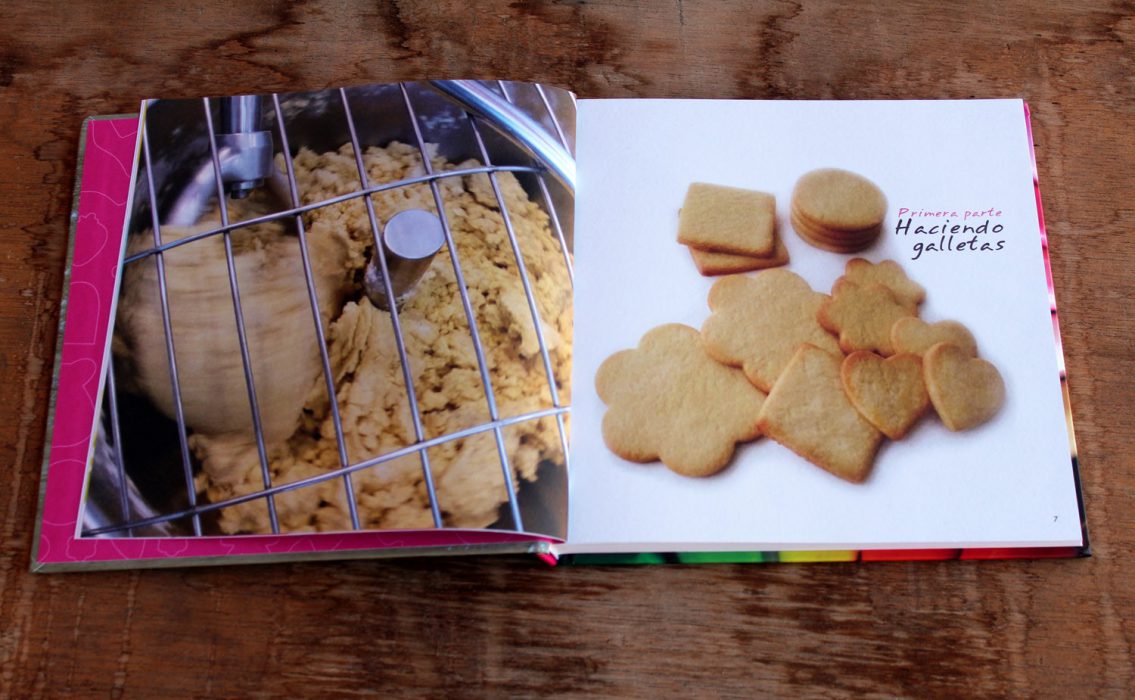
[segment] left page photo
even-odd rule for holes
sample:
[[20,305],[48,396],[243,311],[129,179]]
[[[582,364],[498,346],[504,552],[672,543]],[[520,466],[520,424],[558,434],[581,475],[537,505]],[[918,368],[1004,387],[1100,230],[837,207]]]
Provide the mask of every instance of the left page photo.
[[[565,537],[569,387],[572,332],[572,234],[575,104],[572,94],[548,86],[494,81],[429,81],[332,89],[310,93],[148,101],[141,110],[132,188],[115,254],[120,253],[87,459],[73,543],[157,543],[150,553],[121,557],[119,566],[185,556],[206,564],[212,557],[348,550],[391,555],[490,548],[520,550]],[[49,454],[45,508],[52,497]]]

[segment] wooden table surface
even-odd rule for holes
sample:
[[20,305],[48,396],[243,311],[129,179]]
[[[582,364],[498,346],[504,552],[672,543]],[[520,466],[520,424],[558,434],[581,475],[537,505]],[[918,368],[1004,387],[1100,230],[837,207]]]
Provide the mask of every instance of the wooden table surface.
[[[327,697],[388,690],[425,695],[571,694],[685,696],[775,694],[1129,696],[1135,688],[1135,584],[1131,563],[1135,541],[1135,350],[1131,334],[1135,288],[1135,6],[1128,2],[904,3],[558,2],[495,4],[435,0],[372,4],[144,3],[5,3],[0,24],[0,536],[0,697]],[[337,563],[32,576],[28,570],[80,123],[86,115],[134,111],[140,97],[279,91],[422,77],[491,77],[551,82],[588,97],[871,98],[1025,97],[1032,111],[1094,558],[1024,562],[550,568],[522,557]]]

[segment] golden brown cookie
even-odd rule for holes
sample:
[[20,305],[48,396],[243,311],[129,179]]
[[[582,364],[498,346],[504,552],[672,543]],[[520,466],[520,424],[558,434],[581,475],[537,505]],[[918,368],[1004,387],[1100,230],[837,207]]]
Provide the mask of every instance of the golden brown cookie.
[[897,262],[890,260],[884,260],[877,263],[872,263],[862,258],[855,258],[848,261],[845,268],[845,277],[854,282],[861,285],[873,282],[881,284],[891,290],[899,301],[911,308],[916,308],[925,298],[925,290],[922,286],[911,280]]
[[847,253],[866,249],[878,238],[886,210],[886,198],[875,184],[861,176],[845,170],[827,168],[808,172],[797,181],[791,200],[791,221],[794,228],[804,240],[817,247],[834,252]]
[[790,210],[791,217],[794,225],[799,232],[806,233],[814,237],[825,239],[830,242],[852,244],[875,239],[879,232],[879,225],[875,225],[865,229],[840,229],[828,228],[809,219],[798,210],[794,205]]
[[872,283],[861,286],[841,277],[834,286],[831,298],[819,308],[817,318],[821,326],[830,331],[839,334],[839,344],[844,353],[859,350],[874,350],[885,356],[893,355],[895,351],[891,338],[891,328],[898,319],[914,315],[913,311],[900,303],[889,289],[880,284]]
[[679,217],[678,242],[707,251],[762,257],[773,254],[775,246],[775,199],[773,195],[756,191],[703,183],[692,183],[689,187]]
[[793,227],[803,240],[814,246],[822,249],[844,254],[858,252],[870,246],[877,239],[879,231],[875,230],[864,232],[840,233],[831,233],[815,227],[800,220],[794,211],[790,219]]
[[850,246],[843,243],[831,243],[819,238],[813,238],[801,233],[800,238],[813,247],[830,252],[845,255],[861,252],[871,245],[854,245]]
[[712,313],[701,328],[711,357],[727,365],[742,368],[753,385],[765,391],[770,389],[801,343],[810,343],[826,351],[839,353],[839,345],[834,337],[826,332],[817,321],[817,312],[828,296],[812,290],[803,278],[785,268],[761,271],[753,276],[729,276],[718,280],[709,291],[709,305]]
[[909,430],[930,407],[930,400],[924,384],[921,359],[918,355],[898,354],[886,359],[872,352],[858,351],[846,356],[841,367],[841,378],[848,398],[864,418],[891,439],[898,440],[905,436]]
[[758,424],[762,432],[804,458],[843,479],[856,483],[862,482],[870,472],[882,435],[855,408],[845,393],[840,375],[841,355],[827,352],[809,344],[803,344],[794,355],[766,400],[759,414]]
[[936,343],[948,342],[958,347],[971,357],[978,356],[976,340],[970,331],[960,322],[948,320],[930,324],[914,317],[900,318],[891,329],[892,343],[896,352],[923,355]]
[[830,231],[860,231],[880,225],[884,217],[887,203],[882,191],[872,182],[863,176],[841,169],[825,168],[808,172],[798,180],[793,192],[792,205],[804,220]]
[[994,365],[984,360],[971,357],[965,351],[950,343],[938,343],[930,348],[923,358],[923,370],[925,383],[932,403],[939,416],[949,430],[958,431],[975,427],[987,421],[997,413],[1005,398],[1004,381]]
[[804,241],[817,248],[843,254],[848,254],[862,251],[870,247],[877,239],[880,232],[878,228],[867,232],[843,233],[831,233],[813,228],[809,225],[801,222],[794,212],[791,216],[791,222],[794,229]]
[[602,422],[602,434],[609,449],[624,459],[637,462],[660,460],[675,473],[696,477],[712,475],[726,466],[733,455],[735,444],[756,438],[760,433],[755,420],[766,395],[751,385],[741,371],[718,364],[707,354],[701,337],[695,329],[679,324],[667,324],[647,331],[636,349],[617,352],[603,362],[596,374],[595,384],[599,397],[609,406]]
[[726,253],[720,253],[693,248],[689,249],[692,257],[700,273],[704,276],[713,276],[725,274],[734,274],[783,266],[789,262],[788,252],[781,240],[777,237],[773,254],[767,257],[744,256]]

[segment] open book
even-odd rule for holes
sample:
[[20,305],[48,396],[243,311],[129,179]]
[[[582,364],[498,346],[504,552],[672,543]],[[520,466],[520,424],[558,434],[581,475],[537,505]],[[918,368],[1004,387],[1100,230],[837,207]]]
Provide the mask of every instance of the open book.
[[553,561],[783,561],[1078,555],[1088,551],[1064,372],[1026,106],[1019,100],[824,102],[680,100],[578,100],[564,90],[525,83],[434,81],[274,95],[145,102],[137,116],[91,118],[84,124],[65,300],[49,422],[33,570],[526,551]]

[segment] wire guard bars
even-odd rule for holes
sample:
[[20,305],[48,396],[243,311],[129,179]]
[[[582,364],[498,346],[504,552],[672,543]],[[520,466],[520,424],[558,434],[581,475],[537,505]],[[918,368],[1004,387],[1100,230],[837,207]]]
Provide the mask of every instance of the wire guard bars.
[[[186,507],[154,515],[131,509],[125,495],[121,495],[121,522],[85,529],[83,536],[136,536],[136,529],[189,520],[194,535],[203,535],[201,516],[258,499],[266,504],[272,533],[281,532],[275,496],[333,480],[341,480],[353,530],[362,529],[351,475],[417,453],[434,528],[446,528],[430,464],[428,448],[489,432],[494,438],[514,531],[526,530],[502,431],[507,427],[554,416],[566,469],[569,450],[564,416],[571,408],[561,402],[551,359],[522,252],[496,175],[501,172],[525,173],[534,179],[564,262],[570,285],[574,282],[570,251],[546,179],[549,173],[545,163],[535,162],[531,165],[494,165],[482,134],[481,119],[466,111],[463,116],[474,138],[483,166],[434,172],[418,113],[406,83],[397,85],[426,174],[373,185],[369,180],[348,90],[336,91],[346,120],[361,186],[354,192],[302,205],[292,159],[284,157],[290,208],[235,223],[229,221],[210,99],[202,99],[219,205],[220,226],[170,242],[162,239],[153,161],[143,111],[142,162],[148,195],[153,246],[124,258],[124,264],[135,264],[152,256],[155,260],[166,355],[168,362]],[[490,420],[482,424],[426,439],[398,310],[392,304],[390,314],[415,440],[413,444],[351,463],[349,458],[303,218],[303,213],[362,197],[386,286],[390,286],[380,227],[371,196],[384,191],[419,184],[428,184],[445,234],[445,241],[473,346]],[[303,265],[304,278],[337,447],[339,468],[285,484],[273,484],[250,355],[231,238],[233,230],[277,220],[294,224]],[[263,488],[259,491],[212,502],[198,503],[174,344],[163,253],[215,235],[223,238],[233,311]],[[440,179],[487,174],[506,232],[533,323],[552,407],[502,418],[493,389],[491,373],[439,183]],[[125,494],[130,483],[120,445],[118,389],[112,367],[107,376],[107,403],[116,457],[114,472],[120,495]],[[291,154],[286,121],[279,94],[271,96],[281,153]],[[541,103],[565,152],[570,144],[543,87],[536,86]],[[502,83],[499,90],[511,106],[513,100]]]

